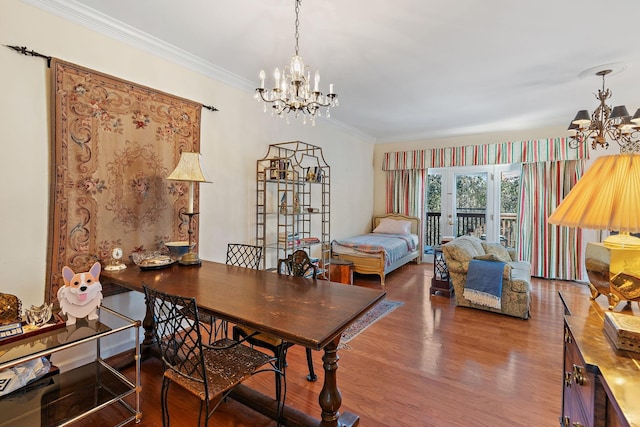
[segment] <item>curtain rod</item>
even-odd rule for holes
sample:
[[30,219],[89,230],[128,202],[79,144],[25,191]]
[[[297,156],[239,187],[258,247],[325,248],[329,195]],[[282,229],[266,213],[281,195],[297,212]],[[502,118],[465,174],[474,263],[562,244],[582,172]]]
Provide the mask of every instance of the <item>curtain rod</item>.
[[27,56],[41,57],[47,60],[47,67],[50,68],[51,64],[52,57],[41,54],[32,50],[28,51],[26,46],[21,47],[17,46],[5,45],[7,47],[14,50],[15,51],[20,54]]
[[[25,46],[22,47],[18,46],[5,45],[6,47],[11,49],[22,55],[43,58],[47,60],[47,67],[50,68],[51,64],[52,57],[50,56],[44,55],[33,50],[30,50]],[[201,104],[202,107],[212,112],[219,111],[216,107],[207,105]]]

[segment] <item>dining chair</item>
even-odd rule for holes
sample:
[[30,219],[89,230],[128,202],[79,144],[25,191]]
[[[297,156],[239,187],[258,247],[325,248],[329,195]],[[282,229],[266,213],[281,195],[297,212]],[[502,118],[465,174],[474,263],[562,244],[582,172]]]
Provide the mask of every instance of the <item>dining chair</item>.
[[[276,366],[276,358],[229,338],[222,338],[209,345],[203,344],[196,298],[173,295],[143,285],[146,301],[151,308],[154,321],[154,332],[159,348],[164,370],[161,392],[161,406],[163,427],[168,427],[170,423],[168,404],[169,386],[174,382],[200,399],[198,426],[201,424],[203,409],[205,414],[204,425],[207,426],[210,417],[234,387],[253,375],[261,372],[274,371],[278,372],[278,378],[285,379],[284,372],[279,372]],[[282,400],[278,395],[278,418],[280,424],[286,393],[286,382]]]
[[[240,325],[235,325],[232,332],[234,341],[244,337],[248,343],[255,346],[267,349],[273,352],[278,361],[276,366],[280,371],[284,371],[286,367],[286,355],[287,351],[293,344],[279,338],[270,334],[260,333],[250,328]],[[285,259],[278,260],[278,273],[306,277],[316,277],[317,267],[310,260],[306,252],[301,250],[295,252]],[[316,381],[318,376],[314,372],[311,349],[306,349],[307,360],[309,372],[307,379],[309,381]],[[280,385],[281,381],[276,377],[276,398],[278,399],[281,392]],[[301,252],[301,254],[296,254],[296,252]]]
[[[307,252],[303,250],[296,250],[286,258],[278,260],[278,273],[308,278],[315,280],[317,279],[318,271],[318,266],[311,261]],[[317,381],[317,376],[314,370],[312,356],[312,350],[306,347],[306,355],[309,372],[307,377],[308,381]]]
[[287,274],[295,276],[311,278],[315,279],[318,273],[318,269],[317,265],[313,263],[305,250],[296,250],[286,258],[278,260],[278,272],[282,274]]
[[226,260],[226,264],[249,268],[258,269],[261,261],[263,248],[259,246],[244,244],[230,243],[227,245]]
[[[227,245],[226,260],[226,264],[254,269],[258,269],[262,258],[262,247],[253,245],[245,244],[230,243]],[[218,319],[212,314],[203,310],[200,314],[201,324],[208,333],[210,338],[214,340],[221,336],[228,337],[228,325],[227,321],[222,321]]]
[[[278,360],[277,368],[283,371],[286,350],[290,344],[277,337],[272,335],[258,332],[256,330],[240,325],[235,325],[232,332],[234,340],[239,340],[242,336],[250,345],[270,350]],[[226,264],[249,268],[258,269],[262,258],[262,247],[251,245],[229,243],[227,249]],[[280,379],[276,376],[276,398],[279,398],[281,392],[280,383]]]

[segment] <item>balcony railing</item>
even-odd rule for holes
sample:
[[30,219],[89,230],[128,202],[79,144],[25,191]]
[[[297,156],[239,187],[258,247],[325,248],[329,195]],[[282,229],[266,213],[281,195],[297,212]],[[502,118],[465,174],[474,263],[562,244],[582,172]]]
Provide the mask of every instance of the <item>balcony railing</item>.
[[[485,213],[473,212],[459,212],[456,217],[457,221],[456,236],[467,235],[474,235],[482,239],[485,239],[485,228],[486,220]],[[500,216],[500,242],[506,247],[514,248],[516,244],[516,227],[517,213],[502,213]],[[427,222],[425,225],[425,245],[430,246],[436,246],[440,245],[442,238],[440,233],[441,227],[441,212],[427,212]]]

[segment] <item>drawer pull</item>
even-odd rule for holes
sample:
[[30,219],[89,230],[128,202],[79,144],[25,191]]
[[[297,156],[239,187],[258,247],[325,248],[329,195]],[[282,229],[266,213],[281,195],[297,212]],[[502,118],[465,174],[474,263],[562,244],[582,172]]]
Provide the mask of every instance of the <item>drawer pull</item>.
[[[572,372],[565,372],[564,379],[564,383],[565,387],[570,388],[571,388],[572,382],[573,377]],[[568,427],[568,424],[567,425]]]
[[572,341],[571,335],[569,330],[567,329],[565,329],[564,338],[565,343],[571,343]]
[[574,381],[579,385],[584,385],[585,383],[584,368],[580,366],[573,364],[573,373]]

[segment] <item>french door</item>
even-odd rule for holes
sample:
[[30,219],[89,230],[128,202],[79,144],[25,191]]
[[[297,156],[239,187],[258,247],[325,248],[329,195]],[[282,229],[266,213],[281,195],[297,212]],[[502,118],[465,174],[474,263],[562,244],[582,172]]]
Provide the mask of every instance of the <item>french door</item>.
[[484,240],[495,242],[500,242],[509,247],[515,247],[517,208],[520,173],[520,164],[500,165],[440,168],[429,169],[426,188],[425,207],[425,241],[428,246],[438,246],[444,237],[454,238],[461,235],[474,235]]

